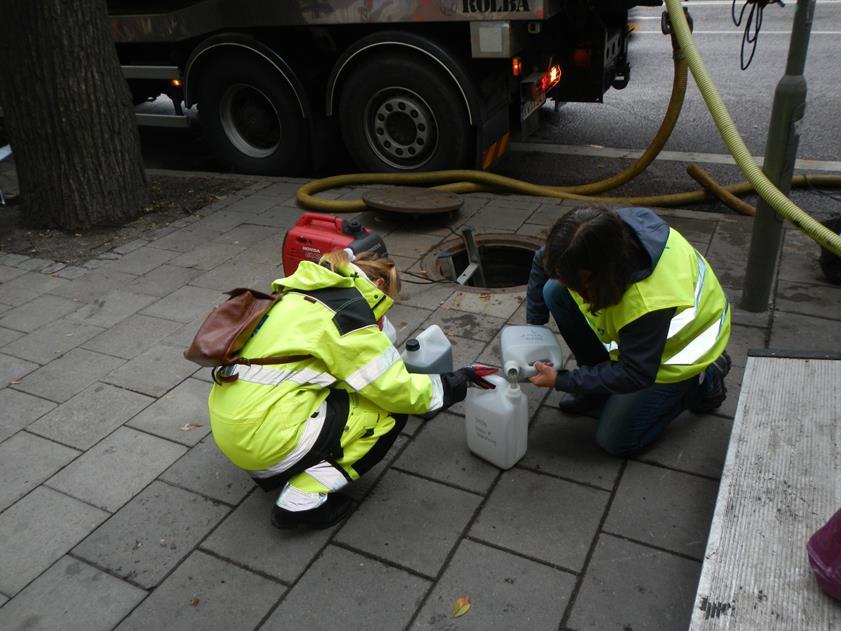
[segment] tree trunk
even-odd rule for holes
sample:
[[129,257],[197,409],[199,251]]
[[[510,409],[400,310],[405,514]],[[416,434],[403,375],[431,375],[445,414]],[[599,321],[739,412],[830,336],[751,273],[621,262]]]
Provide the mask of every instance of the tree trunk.
[[6,128],[14,154],[25,221],[32,226],[79,230],[95,226],[120,225],[140,215],[146,201],[146,181],[130,95],[122,74],[111,37],[105,0],[0,0],[0,102],[4,108]]

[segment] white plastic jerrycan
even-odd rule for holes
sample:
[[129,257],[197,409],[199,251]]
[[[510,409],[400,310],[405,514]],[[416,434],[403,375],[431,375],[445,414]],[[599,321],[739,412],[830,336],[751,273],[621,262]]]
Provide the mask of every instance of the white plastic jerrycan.
[[548,327],[537,325],[509,325],[502,328],[500,340],[501,352],[503,367],[503,374],[510,380],[525,382],[537,372],[533,365],[534,361],[550,362],[559,370],[562,364],[562,351],[555,334]]
[[414,373],[435,374],[453,372],[452,346],[446,335],[438,325],[431,325],[416,337],[407,340],[405,349],[401,356],[409,372]]
[[503,469],[510,469],[526,454],[528,435],[528,412],[527,399],[516,381],[510,382],[498,375],[484,377],[496,386],[492,391],[469,387],[466,400],[466,432],[468,448],[476,455]]

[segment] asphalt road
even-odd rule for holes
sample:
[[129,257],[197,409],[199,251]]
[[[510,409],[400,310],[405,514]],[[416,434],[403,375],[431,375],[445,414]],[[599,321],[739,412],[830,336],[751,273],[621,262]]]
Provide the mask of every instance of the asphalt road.
[[[541,128],[525,141],[521,142],[493,169],[499,173],[547,184],[568,184],[586,182],[616,173],[631,160],[615,157],[616,150],[642,151],[654,136],[667,105],[673,75],[670,38],[660,33],[661,8],[639,7],[632,11],[636,29],[630,45],[631,81],[625,90],[608,90],[602,104],[563,104],[556,112],[551,101],[541,110]],[[764,154],[775,88],[785,69],[796,3],[766,6],[753,60],[745,71],[740,68],[743,30],[731,21],[731,2],[727,0],[699,0],[686,3],[694,20],[695,42],[748,148],[756,157]],[[835,52],[841,32],[841,0],[817,0],[805,73],[808,88],[806,113],[801,125],[797,158],[820,161],[820,171],[806,171],[841,175],[841,108],[841,85]],[[723,165],[727,151],[691,77],[685,103],[675,130],[665,148],[669,156],[657,160],[644,175],[617,192],[628,195],[673,192],[697,188],[684,169],[694,160],[725,184],[743,179],[735,166]],[[223,170],[212,157],[200,134],[186,131],[143,129],[142,138],[148,166],[174,169]],[[796,201],[819,214],[841,212],[841,191],[829,191],[830,195],[818,193],[796,193]],[[352,166],[339,155],[331,172],[344,172]],[[751,55],[749,44],[744,56]]]

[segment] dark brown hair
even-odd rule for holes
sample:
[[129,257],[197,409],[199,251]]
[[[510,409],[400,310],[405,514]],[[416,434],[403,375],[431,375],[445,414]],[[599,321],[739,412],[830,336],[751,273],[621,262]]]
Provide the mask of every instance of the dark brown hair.
[[[577,293],[589,295],[590,313],[618,304],[631,282],[633,273],[647,264],[647,256],[630,227],[610,208],[598,206],[577,207],[557,221],[551,229],[547,239],[542,262],[546,273]],[[589,272],[586,283],[582,278],[582,272]]]

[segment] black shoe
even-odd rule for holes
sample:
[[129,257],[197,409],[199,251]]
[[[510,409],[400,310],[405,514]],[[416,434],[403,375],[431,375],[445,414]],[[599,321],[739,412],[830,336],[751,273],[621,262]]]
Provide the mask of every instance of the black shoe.
[[589,395],[565,393],[561,398],[558,404],[559,409],[563,412],[569,415],[580,415],[598,417],[604,405],[606,398],[604,395]]
[[725,352],[706,368],[704,382],[700,385],[697,399],[690,407],[691,411],[697,413],[709,413],[721,406],[726,399],[727,391],[724,380],[731,368],[732,362],[728,354]]
[[317,508],[309,510],[296,512],[283,509],[275,505],[272,510],[271,523],[276,527],[283,530],[301,527],[313,529],[323,529],[328,528],[340,522],[348,516],[352,508],[352,501],[349,497],[335,493],[330,493],[326,502]]

